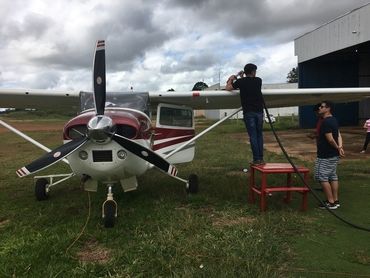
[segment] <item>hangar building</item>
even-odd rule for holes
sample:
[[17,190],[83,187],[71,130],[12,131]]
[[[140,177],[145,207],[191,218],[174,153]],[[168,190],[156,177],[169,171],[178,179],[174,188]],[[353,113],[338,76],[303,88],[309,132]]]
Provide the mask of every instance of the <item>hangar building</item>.
[[[298,58],[299,81],[298,88],[341,87],[370,87],[370,3],[369,3],[338,17],[323,25],[295,39],[295,54]],[[340,125],[356,125],[365,119],[370,118],[370,101],[366,101],[356,102],[336,105],[336,110],[334,114],[338,118]],[[313,106],[303,106],[299,108],[300,122],[300,126],[306,128],[314,127],[316,120],[313,114]]]

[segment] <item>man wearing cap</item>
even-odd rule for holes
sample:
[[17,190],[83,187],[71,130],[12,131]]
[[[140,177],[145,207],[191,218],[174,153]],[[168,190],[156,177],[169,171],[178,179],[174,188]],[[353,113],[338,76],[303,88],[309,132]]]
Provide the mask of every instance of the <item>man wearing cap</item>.
[[257,165],[265,164],[263,157],[263,135],[262,131],[263,125],[263,99],[261,89],[262,83],[262,79],[256,76],[257,65],[249,63],[244,66],[244,72],[242,71],[237,75],[242,77],[238,79],[236,75],[231,75],[227,81],[226,90],[231,91],[235,89],[240,89],[240,98],[243,111],[243,118],[249,137],[253,156],[253,160],[252,164]]

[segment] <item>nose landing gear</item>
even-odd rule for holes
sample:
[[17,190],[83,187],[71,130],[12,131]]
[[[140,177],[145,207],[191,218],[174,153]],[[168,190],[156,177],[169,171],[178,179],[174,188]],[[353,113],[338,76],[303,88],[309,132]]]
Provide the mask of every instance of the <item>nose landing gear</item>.
[[104,226],[107,228],[111,228],[113,227],[115,223],[115,219],[117,218],[117,204],[115,200],[113,199],[112,186],[108,186],[108,190],[107,199],[102,205],[102,217],[104,222]]

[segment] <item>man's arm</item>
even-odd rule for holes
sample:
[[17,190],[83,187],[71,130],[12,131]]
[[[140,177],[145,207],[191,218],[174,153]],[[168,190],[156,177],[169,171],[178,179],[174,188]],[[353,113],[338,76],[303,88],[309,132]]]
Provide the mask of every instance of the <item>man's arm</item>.
[[338,144],[339,148],[338,148],[340,156],[343,157],[344,157],[344,154],[343,141],[340,131],[338,129]]
[[229,91],[230,91],[234,90],[233,83],[237,78],[235,75],[231,75],[227,81],[225,89]]
[[[339,147],[339,146],[335,140],[334,141],[333,134],[331,132],[329,133],[325,133],[325,137],[329,144],[335,148],[338,149]],[[338,142],[339,140],[339,135],[338,137]]]
[[334,140],[333,135],[330,131],[330,133],[325,133],[325,137],[329,144],[335,148],[338,149],[340,156],[344,156],[343,144],[341,135],[339,131],[338,132],[338,143]]

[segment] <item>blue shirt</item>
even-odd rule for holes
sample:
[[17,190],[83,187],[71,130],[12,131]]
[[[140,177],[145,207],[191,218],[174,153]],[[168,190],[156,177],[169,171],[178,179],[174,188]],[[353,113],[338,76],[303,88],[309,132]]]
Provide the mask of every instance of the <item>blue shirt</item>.
[[328,142],[325,135],[327,133],[332,133],[333,137],[337,144],[338,144],[339,125],[335,117],[331,116],[330,117],[324,118],[321,124],[320,130],[318,135],[317,144],[317,157],[320,158],[329,158],[339,156],[339,151]]

